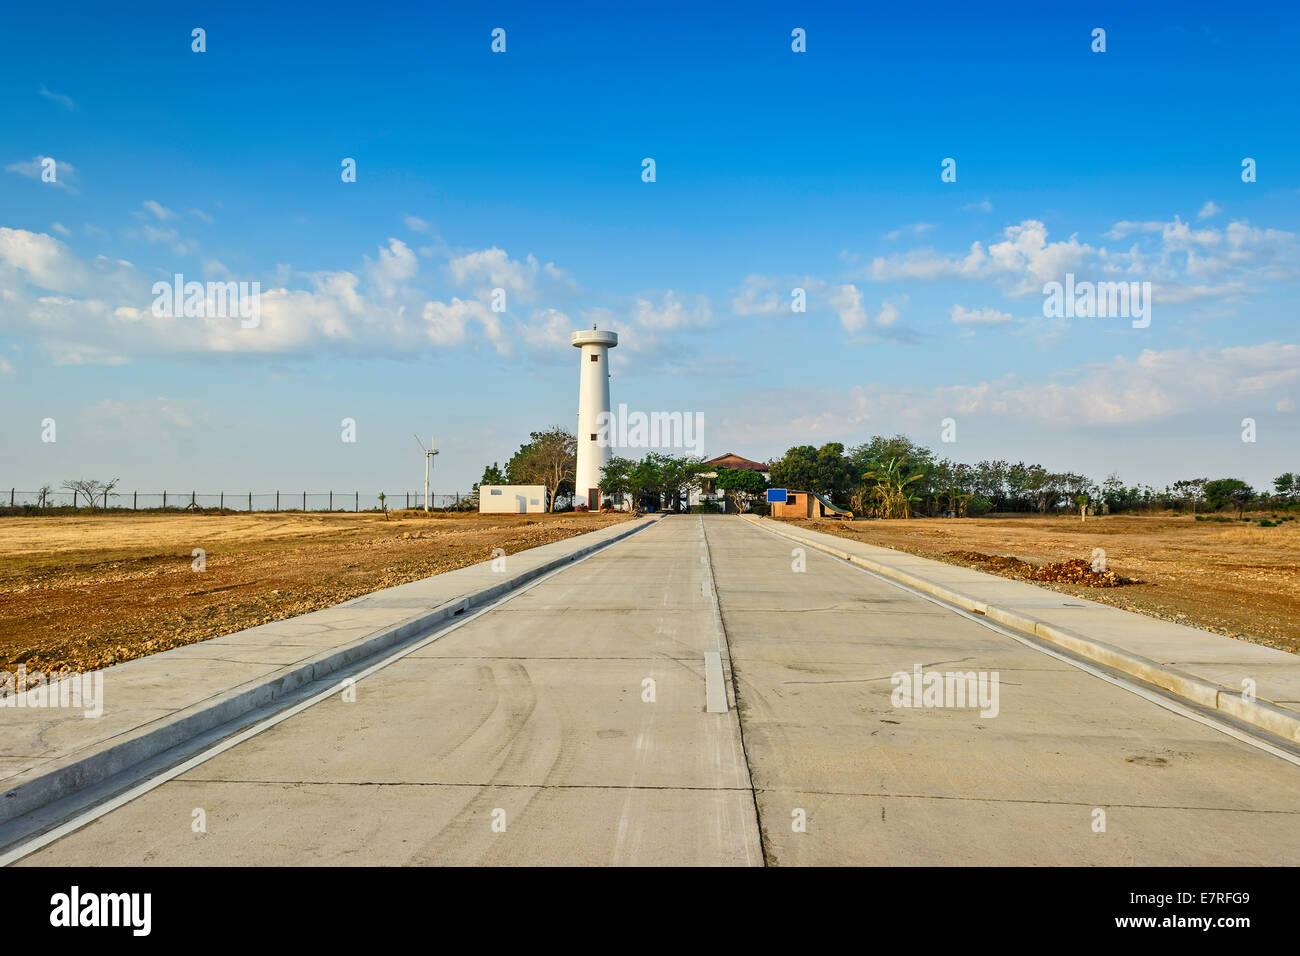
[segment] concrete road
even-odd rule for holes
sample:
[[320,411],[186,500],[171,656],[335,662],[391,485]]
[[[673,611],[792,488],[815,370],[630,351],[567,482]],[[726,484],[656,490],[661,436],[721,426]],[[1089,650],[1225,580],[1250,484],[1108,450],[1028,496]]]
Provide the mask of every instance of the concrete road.
[[[338,695],[278,724],[24,859],[22,864],[697,864],[1294,864],[1300,861],[1300,768],[812,550],[806,552],[737,518],[673,517],[546,580],[361,682],[351,703]],[[969,706],[895,707],[891,674],[936,671],[999,675],[997,715]],[[706,712],[705,654],[719,652],[730,710]]]

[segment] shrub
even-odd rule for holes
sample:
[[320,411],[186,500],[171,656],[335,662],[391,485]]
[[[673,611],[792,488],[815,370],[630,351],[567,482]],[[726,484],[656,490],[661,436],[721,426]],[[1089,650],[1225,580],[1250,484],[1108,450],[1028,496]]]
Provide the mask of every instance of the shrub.
[[985,497],[976,495],[969,500],[966,507],[966,514],[970,517],[979,517],[990,513],[993,509],[993,505],[991,501]]

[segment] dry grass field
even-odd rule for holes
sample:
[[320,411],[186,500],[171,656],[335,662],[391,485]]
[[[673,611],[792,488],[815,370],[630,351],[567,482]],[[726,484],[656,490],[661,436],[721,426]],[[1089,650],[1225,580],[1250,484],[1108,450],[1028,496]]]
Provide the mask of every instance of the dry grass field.
[[[1256,522],[1196,520],[1191,516],[1118,516],[1090,517],[1006,517],[950,520],[925,519],[842,522],[815,520],[793,521],[829,533],[1036,583],[1041,586],[1167,620],[1175,621],[1296,653],[1300,652],[1300,521],[1287,521],[1275,527],[1262,527]],[[1085,586],[1034,572],[1044,566],[1074,560],[1089,561],[1095,547],[1105,550],[1107,569],[1136,582],[1119,586]]]
[[[420,513],[373,514],[99,514],[0,518],[0,670],[88,670],[329,606],[369,592],[486,560],[498,546],[509,554],[625,520],[625,516],[572,514],[530,516]],[[1300,521],[1264,528],[1255,523],[1195,521],[1190,516],[1057,517],[795,522],[882,546],[1036,582],[1040,586],[1300,653]],[[1046,566],[1089,560],[1097,547],[1105,549],[1108,569],[1137,583],[1103,586],[1072,583],[1072,576],[1041,573]],[[206,551],[206,571],[191,571],[195,547]]]
[[[366,593],[487,560],[497,547],[509,554],[604,527],[626,517],[594,514],[512,515],[447,514],[406,511],[384,516],[376,513],[178,514],[95,514],[0,518],[0,670],[13,671],[20,662],[30,671],[89,670],[333,605]],[[204,549],[207,568],[201,574],[191,569],[194,548]]]

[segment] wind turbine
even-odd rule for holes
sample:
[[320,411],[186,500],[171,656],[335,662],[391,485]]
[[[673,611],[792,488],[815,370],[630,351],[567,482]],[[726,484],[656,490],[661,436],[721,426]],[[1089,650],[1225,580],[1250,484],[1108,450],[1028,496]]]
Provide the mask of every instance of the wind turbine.
[[431,435],[430,449],[425,449],[417,434],[415,439],[423,452],[425,457],[424,505],[424,512],[429,513],[429,491],[430,473],[432,458],[439,453],[437,450],[432,450],[435,443]]

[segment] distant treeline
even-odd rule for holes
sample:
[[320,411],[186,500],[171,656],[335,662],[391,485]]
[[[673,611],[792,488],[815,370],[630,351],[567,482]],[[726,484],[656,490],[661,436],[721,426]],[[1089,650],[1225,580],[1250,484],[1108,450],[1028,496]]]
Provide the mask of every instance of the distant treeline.
[[1289,472],[1276,478],[1272,491],[1258,492],[1242,479],[1190,477],[1158,490],[1148,485],[1128,485],[1115,473],[1098,484],[1086,476],[1070,472],[1055,472],[1037,464],[992,460],[969,464],[936,458],[931,450],[902,435],[878,436],[849,450],[841,443],[795,446],[770,464],[771,485],[820,493],[860,516],[902,517],[910,514],[976,516],[994,511],[1049,514],[1086,508],[1093,513],[1174,509],[1192,511],[1233,509],[1240,513],[1249,507],[1285,508],[1300,500],[1300,476]]

